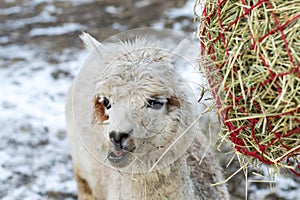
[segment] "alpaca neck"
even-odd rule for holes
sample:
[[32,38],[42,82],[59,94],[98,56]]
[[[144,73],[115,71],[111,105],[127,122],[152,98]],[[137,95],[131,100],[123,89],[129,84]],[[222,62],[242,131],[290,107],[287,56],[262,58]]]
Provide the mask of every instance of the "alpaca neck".
[[151,200],[158,199],[193,199],[194,192],[193,191],[192,183],[189,177],[189,171],[185,159],[179,159],[169,166],[163,169],[151,172],[152,173],[142,173],[130,175],[127,180],[130,186],[131,190],[127,193],[135,199],[147,199]]

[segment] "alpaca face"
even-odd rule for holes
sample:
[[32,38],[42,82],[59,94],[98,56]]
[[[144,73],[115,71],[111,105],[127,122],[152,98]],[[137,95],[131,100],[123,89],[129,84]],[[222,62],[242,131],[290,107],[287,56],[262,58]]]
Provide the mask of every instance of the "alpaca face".
[[[142,169],[150,169],[152,165],[158,161],[168,148],[168,153],[161,162],[161,166],[165,166],[172,162],[181,155],[193,139],[193,135],[186,134],[178,143],[172,144],[187,128],[193,121],[193,113],[191,95],[185,83],[175,69],[171,53],[146,43],[142,45],[134,43],[127,46],[124,44],[118,49],[119,51],[112,60],[107,62],[107,65],[100,74],[96,85],[94,101],[94,114],[98,125],[103,126],[104,134],[108,148],[107,155],[107,159],[112,166],[120,168],[125,168],[129,166],[133,166]],[[152,48],[144,48],[148,45]]]
[[111,96],[111,101],[108,97],[100,96],[102,97],[97,96],[94,107],[97,121],[101,123],[106,128],[104,133],[108,143],[109,149],[107,157],[111,164],[116,167],[125,167],[132,162],[139,162],[131,157],[136,155],[143,156],[148,155],[152,152],[158,151],[167,148],[178,135],[178,131],[184,127],[185,125],[181,118],[184,116],[180,108],[180,102],[176,97],[168,96],[155,96],[145,101],[141,101],[137,102],[138,97],[132,98],[128,98],[124,97],[117,100]]

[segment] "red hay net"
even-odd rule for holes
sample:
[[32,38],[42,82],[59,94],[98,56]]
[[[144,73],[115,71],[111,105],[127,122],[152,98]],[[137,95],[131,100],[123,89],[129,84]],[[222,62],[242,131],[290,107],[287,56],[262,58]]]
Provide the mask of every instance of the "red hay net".
[[[258,38],[250,31],[245,34],[250,34],[249,46],[243,52],[251,52],[257,56],[257,60],[269,73],[268,78],[252,87],[248,87],[244,86],[243,90],[251,97],[255,90],[267,87],[272,83],[279,96],[283,93],[279,78],[286,76],[292,76],[300,78],[300,68],[298,60],[295,60],[294,52],[290,49],[290,45],[284,30],[293,23],[299,23],[300,15],[300,11],[295,15],[289,17],[283,24],[274,12],[272,1],[265,0],[255,1],[232,1],[243,6],[243,12],[240,12],[239,17],[234,18],[230,21],[222,19],[223,8],[227,0],[218,0],[215,7],[209,10],[204,6],[202,25],[200,33],[202,51],[205,55],[209,55],[210,59],[214,62],[215,66],[206,66],[209,82],[213,89],[213,95],[216,101],[225,125],[229,133],[229,139],[234,145],[236,150],[244,155],[252,157],[266,164],[271,165],[283,162],[290,166],[292,162],[297,162],[296,168],[290,168],[291,171],[298,176],[300,176],[300,166],[299,159],[294,159],[300,156],[300,147],[294,148],[287,146],[282,142],[284,138],[293,137],[300,134],[300,120],[299,115],[300,109],[299,104],[295,109],[266,117],[266,128],[273,134],[273,138],[266,144],[262,144],[256,133],[260,118],[249,118],[243,126],[236,126],[230,119],[229,113],[235,109],[246,118],[251,115],[244,107],[244,96],[239,94],[233,94],[228,85],[223,85],[224,92],[232,99],[232,103],[224,107],[220,94],[220,87],[224,74],[219,72],[227,67],[228,60],[219,58],[218,51],[215,44],[217,42],[222,44],[221,48],[223,49],[226,58],[230,58],[232,51],[228,44],[228,32],[232,31],[232,27],[237,26],[241,20],[247,20],[252,11],[261,7],[267,8],[266,10],[275,26],[270,30]],[[264,54],[256,49],[258,45],[274,34],[279,35],[287,55],[290,67],[286,71],[279,73],[274,72],[274,70],[267,62]],[[273,119],[278,120],[283,116],[293,116],[293,123],[298,124],[285,133],[274,131]],[[267,149],[276,144],[290,153],[275,162],[269,159],[264,155]],[[255,144],[258,148],[246,148],[246,144],[241,137],[241,133],[247,130],[250,134]],[[264,111],[259,102],[254,99],[253,105],[255,112],[263,115]],[[216,26],[220,27],[218,34],[212,33],[210,28],[212,21],[217,22]],[[231,69],[238,78],[238,71],[240,68],[234,64]]]

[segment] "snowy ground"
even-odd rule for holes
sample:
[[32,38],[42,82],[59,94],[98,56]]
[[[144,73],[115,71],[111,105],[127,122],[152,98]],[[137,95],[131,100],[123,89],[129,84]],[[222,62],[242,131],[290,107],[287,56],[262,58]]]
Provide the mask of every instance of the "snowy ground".
[[[10,200],[15,199],[76,199],[76,185],[72,175],[72,165],[65,131],[64,108],[65,95],[70,84],[87,54],[77,37],[81,31],[88,31],[102,40],[117,32],[142,26],[151,26],[172,28],[177,30],[193,32],[193,1],[164,2],[157,0],[129,1],[116,0],[106,1],[80,0],[57,1],[53,0],[2,0],[0,6],[0,111],[0,199]],[[279,177],[274,188],[270,189],[266,184],[250,184],[249,189],[250,199],[284,199],[295,200],[300,199],[300,180],[296,178],[289,178]]]
[[[71,80],[70,78],[55,78],[56,67],[43,60],[38,54],[37,49],[31,46],[10,45],[1,48],[0,52],[1,58],[0,77],[1,83],[0,97],[1,95],[0,106],[1,104],[0,127],[1,138],[0,147],[0,180],[1,184],[0,195],[3,199],[39,199],[43,196],[53,197],[55,199],[69,197],[75,198],[76,187],[71,173],[72,169],[64,127],[64,97]],[[65,60],[60,63],[65,69],[71,72],[76,72],[77,65],[84,53],[79,53],[76,61],[71,61]]]

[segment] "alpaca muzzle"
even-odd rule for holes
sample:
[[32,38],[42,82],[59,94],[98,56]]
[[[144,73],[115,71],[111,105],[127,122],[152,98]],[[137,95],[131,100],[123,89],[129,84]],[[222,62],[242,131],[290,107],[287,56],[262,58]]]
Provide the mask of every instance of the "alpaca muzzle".
[[133,141],[127,133],[113,131],[109,133],[109,136],[111,148],[108,152],[108,157],[107,157],[111,165],[119,168],[127,166],[130,162],[131,158],[130,152],[132,152],[135,148]]

